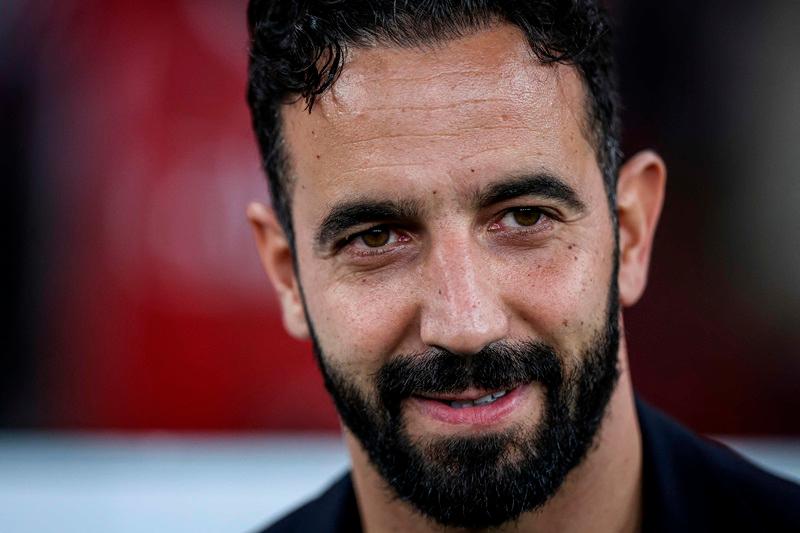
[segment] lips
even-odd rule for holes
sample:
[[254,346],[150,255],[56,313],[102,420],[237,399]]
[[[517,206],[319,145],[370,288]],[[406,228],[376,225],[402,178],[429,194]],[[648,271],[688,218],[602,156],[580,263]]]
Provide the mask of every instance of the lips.
[[416,395],[407,400],[409,407],[426,418],[452,425],[471,426],[492,426],[500,423],[517,409],[528,395],[531,389],[531,385],[527,384],[508,389],[486,390],[471,389],[458,393]]

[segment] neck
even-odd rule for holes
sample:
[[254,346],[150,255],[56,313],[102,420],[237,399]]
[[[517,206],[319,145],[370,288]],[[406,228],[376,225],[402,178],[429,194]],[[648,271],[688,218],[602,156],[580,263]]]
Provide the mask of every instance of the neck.
[[[626,344],[622,340],[620,348],[620,376],[594,443],[581,463],[571,471],[556,494],[538,510],[524,514],[517,520],[492,531],[556,531],[565,533],[590,531],[622,533],[633,533],[639,530],[641,519],[641,440],[627,360]],[[366,533],[403,532],[434,532],[466,531],[445,528],[422,516],[407,504],[387,493],[386,484],[368,460],[366,453],[352,434],[345,430],[345,437],[352,459],[353,470],[352,475],[363,528]]]

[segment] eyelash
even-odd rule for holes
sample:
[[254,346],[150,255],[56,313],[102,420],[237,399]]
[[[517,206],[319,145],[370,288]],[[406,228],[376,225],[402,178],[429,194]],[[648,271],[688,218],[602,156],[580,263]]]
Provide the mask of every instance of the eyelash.
[[[359,256],[373,256],[391,252],[395,244],[409,242],[411,238],[407,232],[387,224],[379,224],[362,231],[354,233],[342,239],[336,247],[337,251],[344,248],[355,248],[354,243],[372,231],[379,229],[385,229],[391,232],[395,237],[395,241],[378,247],[370,247],[365,244],[353,253]],[[525,234],[536,233],[547,230],[539,227],[558,218],[543,208],[530,206],[518,206],[503,210],[496,216],[488,231],[496,232],[502,230],[495,228],[507,215],[526,210],[536,211],[540,218],[530,226],[519,226],[512,230],[517,234]]]
[[395,244],[407,242],[412,240],[408,233],[388,224],[380,224],[350,235],[343,239],[337,247],[338,250],[346,247],[355,248],[354,243],[359,239],[361,239],[370,232],[380,229],[385,229],[389,231],[394,235],[395,241],[378,247],[370,247],[365,244],[354,252],[358,256],[372,256],[387,253],[391,251]]

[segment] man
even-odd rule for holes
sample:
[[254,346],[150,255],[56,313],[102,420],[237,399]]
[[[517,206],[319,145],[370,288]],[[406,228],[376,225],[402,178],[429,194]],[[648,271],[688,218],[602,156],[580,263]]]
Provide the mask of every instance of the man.
[[616,101],[606,17],[592,2],[408,1],[287,2],[252,0],[248,10],[251,39],[249,102],[272,193],[273,207],[253,203],[248,210],[264,266],[279,295],[285,324],[292,336],[311,339],[323,376],[340,414],[353,471],[321,496],[276,524],[270,531],[438,531],[494,528],[499,531],[707,531],[727,529],[792,530],[800,526],[800,489],[760,471],[728,451],[701,441],[633,397],[620,307],[634,304],[644,291],[651,248],[664,193],[666,166],[654,152],[637,153],[620,166]]

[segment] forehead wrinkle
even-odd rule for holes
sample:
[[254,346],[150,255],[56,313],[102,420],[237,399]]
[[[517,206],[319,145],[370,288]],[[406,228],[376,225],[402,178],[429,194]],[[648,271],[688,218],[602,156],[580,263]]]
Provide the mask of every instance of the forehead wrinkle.
[[[426,104],[422,105],[407,104],[399,105],[382,105],[370,107],[359,107],[356,111],[360,113],[395,111],[403,112],[412,111],[420,111],[427,112],[445,110],[449,110],[467,105],[491,104],[498,102],[509,102],[509,98],[495,97],[491,98],[468,98],[462,101],[458,102],[439,105]],[[429,99],[420,98],[420,100],[429,101]]]
[[353,146],[388,139],[419,139],[424,140],[432,138],[455,138],[467,136],[471,133],[482,133],[489,130],[500,131],[504,130],[510,132],[528,130],[531,128],[523,126],[504,125],[478,126],[462,127],[454,132],[407,133],[403,133],[376,135],[344,141],[337,145],[341,147],[348,146]]
[[[421,115],[410,113],[399,116],[391,114],[377,116],[371,121],[368,129],[362,129],[349,122],[335,125],[324,147],[330,157],[341,159],[341,164],[346,167],[356,162],[351,151],[356,150],[363,155],[362,161],[367,167],[404,164],[413,165],[423,161],[436,161],[435,148],[442,143],[442,149],[449,153],[453,162],[489,148],[488,143],[500,146],[517,145],[528,142],[544,147],[548,135],[541,135],[547,124],[541,121],[539,131],[534,131],[513,109],[506,112],[493,110],[498,117],[487,123],[488,111],[482,114],[479,110],[441,115]],[[486,136],[487,132],[493,132],[492,136]]]
[[[524,37],[518,27],[501,28],[502,44],[485,51],[485,41],[473,42],[479,33],[465,39],[446,42],[439,53],[432,54],[426,50],[387,47],[359,48],[353,50],[335,84],[318,100],[321,112],[328,116],[359,114],[373,110],[384,112],[393,109],[416,109],[430,111],[436,108],[436,102],[451,97],[455,88],[462,101],[457,106],[469,100],[476,102],[492,102],[503,99],[517,103],[535,87],[546,85],[546,77],[533,75],[533,71],[519,66],[538,66],[550,71],[555,65],[544,65],[534,57]],[[368,86],[373,82],[380,82],[380,93],[370,92]],[[363,107],[363,102],[377,100],[378,106]],[[437,107],[446,109],[454,105],[448,102]],[[403,105],[397,106],[398,96],[402,97]]]
[[[465,78],[470,81],[469,87],[475,87],[484,83],[497,83],[506,79],[487,74],[484,68],[461,64],[457,69],[449,69],[451,63],[445,62],[428,65],[429,70],[420,75],[414,75],[413,71],[416,66],[405,60],[392,64],[383,57],[392,55],[396,50],[389,48],[364,50],[364,55],[375,53],[373,57],[366,59],[356,56],[357,60],[347,61],[338,79],[328,92],[330,102],[346,108],[363,100],[360,96],[364,94],[361,88],[366,80],[379,78],[390,90],[399,89],[410,86],[421,90],[429,86],[463,84]],[[476,97],[486,96],[476,92]]]
[[[387,84],[381,75],[359,77],[358,81],[349,79],[340,79],[331,91],[318,99],[319,115],[334,121],[339,117],[350,117],[376,113],[392,113],[451,111],[460,110],[469,106],[480,106],[504,108],[509,112],[524,106],[540,107],[545,104],[542,97],[547,95],[546,101],[552,102],[555,86],[546,78],[521,69],[523,72],[493,72],[493,76],[469,77],[458,77],[447,83],[422,83],[409,80]],[[380,93],[372,92],[367,96],[371,86],[376,84],[381,86]],[[346,67],[341,77],[345,77]],[[548,70],[556,67],[546,66]]]
[[[557,67],[551,65],[534,70],[516,67],[516,72],[508,76],[498,76],[496,72],[483,77],[486,81],[477,83],[459,79],[459,84],[448,88],[436,87],[428,91],[418,83],[398,82],[403,85],[397,95],[392,87],[386,88],[383,80],[364,75],[348,77],[348,69],[357,68],[358,64],[349,63],[331,91],[320,98],[312,113],[332,128],[334,134],[329,137],[342,146],[387,138],[454,138],[475,131],[506,128],[505,124],[487,124],[487,117],[493,117],[530,130],[525,119],[555,119],[548,116],[547,110],[564,106],[553,105],[559,100],[565,100],[563,86],[559,92],[555,83],[560,77],[549,72]],[[380,84],[380,92],[368,90],[371,83]],[[355,98],[353,92],[369,94],[368,98]],[[383,134],[382,130],[394,132],[405,128],[404,133]],[[364,125],[371,131],[367,136],[363,136]],[[500,95],[487,98],[486,93]],[[373,103],[376,98],[381,99],[377,105]],[[539,120],[538,127],[546,124]],[[376,72],[374,77],[380,77],[381,73]],[[380,50],[388,54],[392,50]],[[454,94],[458,101],[452,101]]]
[[[563,107],[554,105],[559,98],[552,83],[535,91],[520,87],[519,94],[512,94],[503,97],[466,99],[442,104],[432,102],[419,106],[397,104],[397,98],[386,105],[372,106],[355,110],[351,113],[340,112],[327,114],[338,118],[328,121],[334,133],[329,138],[340,147],[356,146],[374,141],[379,142],[387,139],[406,140],[455,139],[473,134],[477,137],[475,146],[466,147],[473,153],[482,148],[481,134],[486,131],[505,131],[514,136],[507,142],[518,142],[519,138],[532,134],[530,121],[534,119],[540,138],[554,128],[564,129],[559,118],[563,111],[554,116],[546,110]],[[366,133],[362,125],[367,126]]]
[[[504,123],[499,122],[489,126],[466,125],[450,127],[438,132],[431,127],[408,131],[403,127],[400,133],[393,132],[390,124],[375,131],[348,132],[336,129],[337,134],[330,136],[325,146],[319,146],[330,169],[340,176],[368,171],[395,170],[401,173],[405,165],[410,172],[416,172],[415,168],[437,166],[443,172],[454,164],[468,157],[492,149],[504,149],[525,144],[527,153],[538,153],[544,151],[547,136],[539,135],[528,126],[514,122]],[[467,117],[468,122],[474,122],[473,118]]]

